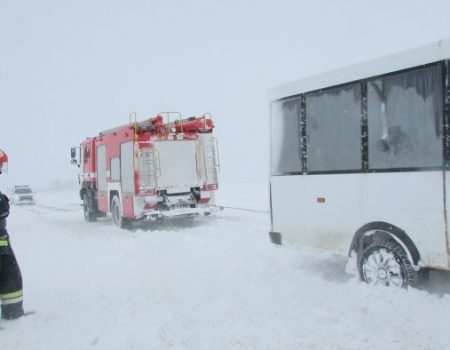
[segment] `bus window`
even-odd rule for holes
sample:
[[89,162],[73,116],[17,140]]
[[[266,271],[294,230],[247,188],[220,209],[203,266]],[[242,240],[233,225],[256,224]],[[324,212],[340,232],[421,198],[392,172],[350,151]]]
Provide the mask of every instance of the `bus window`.
[[306,122],[307,138],[308,142],[307,147],[307,168],[308,172],[318,172],[352,170],[362,170],[361,149],[361,118],[362,114],[361,91],[361,84],[354,84],[348,86],[330,89],[323,91],[311,93],[306,95]]
[[300,119],[300,97],[272,103],[271,124],[271,175],[279,175],[297,173],[301,172],[302,167],[301,154]]
[[437,167],[443,164],[442,146],[442,74],[440,65],[433,66],[369,81],[367,85],[368,101],[369,169]]

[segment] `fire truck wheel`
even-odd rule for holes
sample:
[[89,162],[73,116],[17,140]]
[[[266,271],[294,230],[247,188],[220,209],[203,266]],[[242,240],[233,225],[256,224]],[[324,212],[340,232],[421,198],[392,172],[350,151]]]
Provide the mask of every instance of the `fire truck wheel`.
[[97,216],[92,206],[92,204],[87,193],[86,192],[83,196],[83,208],[85,220],[89,222],[92,222],[97,220]]
[[131,223],[130,221],[122,216],[122,209],[119,197],[116,195],[114,195],[111,205],[111,212],[114,223],[121,228],[129,228]]

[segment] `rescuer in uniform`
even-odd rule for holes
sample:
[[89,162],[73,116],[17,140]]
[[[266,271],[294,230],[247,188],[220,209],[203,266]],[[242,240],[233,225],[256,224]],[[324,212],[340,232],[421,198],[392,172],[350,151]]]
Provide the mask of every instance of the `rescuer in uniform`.
[[[23,302],[22,279],[21,272],[10,243],[8,233],[6,229],[6,219],[9,214],[9,201],[8,197],[0,192],[0,291],[1,313],[1,318],[10,320],[18,318],[24,315],[23,306]],[[8,159],[6,154],[0,148],[0,174],[5,171]]]

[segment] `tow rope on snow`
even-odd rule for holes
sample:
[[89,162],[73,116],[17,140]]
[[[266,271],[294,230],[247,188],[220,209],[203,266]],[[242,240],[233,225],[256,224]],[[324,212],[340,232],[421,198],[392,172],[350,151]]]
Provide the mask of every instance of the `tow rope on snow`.
[[268,211],[258,210],[254,209],[242,208],[226,206],[219,205],[221,206],[216,206],[218,207],[230,209],[243,211],[254,212],[267,214],[270,212]]

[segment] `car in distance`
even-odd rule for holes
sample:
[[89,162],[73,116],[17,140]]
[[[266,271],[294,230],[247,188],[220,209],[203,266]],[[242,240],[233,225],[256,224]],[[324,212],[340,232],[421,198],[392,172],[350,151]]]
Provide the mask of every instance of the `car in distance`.
[[25,185],[16,185],[11,189],[10,198],[11,204],[20,205],[24,205],[26,204],[31,205],[35,204],[35,200],[33,192],[30,187],[31,186]]

